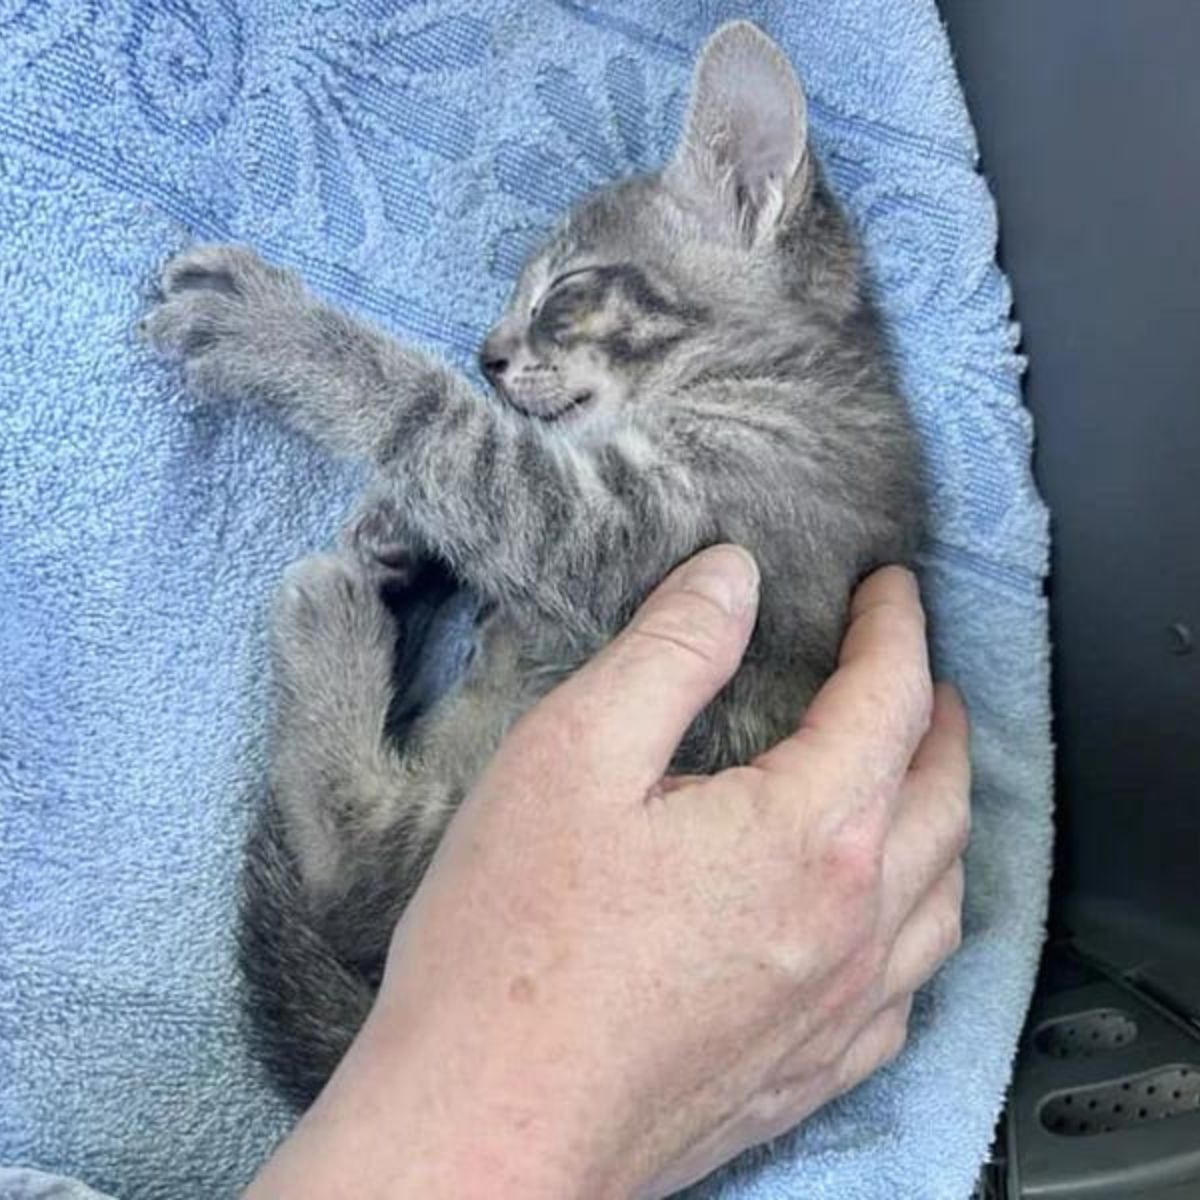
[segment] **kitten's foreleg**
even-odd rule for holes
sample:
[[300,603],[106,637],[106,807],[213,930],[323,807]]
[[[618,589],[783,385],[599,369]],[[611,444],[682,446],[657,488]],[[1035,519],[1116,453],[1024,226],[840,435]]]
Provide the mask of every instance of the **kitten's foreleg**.
[[193,249],[172,259],[162,274],[163,299],[145,319],[146,336],[163,352],[180,360],[190,387],[204,394],[257,401],[334,451],[372,461],[378,472],[374,493],[387,498],[404,529],[486,597],[533,608],[587,645],[608,634],[630,596],[651,585],[703,535],[704,510],[694,477],[679,471],[649,469],[614,445],[599,459],[566,444],[529,419],[519,419],[478,393],[450,368],[315,299],[294,274],[269,265],[245,248],[216,246]]
[[159,352],[181,364],[190,391],[213,398],[258,402],[336,454],[375,461],[394,432],[398,414],[438,404],[452,373],[431,357],[406,348],[370,326],[344,314],[314,297],[294,272],[268,264],[248,247],[204,244],[173,256],[161,271],[159,299],[141,324],[142,333]]

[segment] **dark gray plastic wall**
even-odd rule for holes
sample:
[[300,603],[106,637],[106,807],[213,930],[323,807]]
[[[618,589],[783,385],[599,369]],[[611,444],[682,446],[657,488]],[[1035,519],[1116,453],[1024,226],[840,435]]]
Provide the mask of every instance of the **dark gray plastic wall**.
[[1120,930],[1113,957],[1161,974],[1161,985],[1200,1009],[1200,2],[1196,0],[941,0],[1001,216],[1002,262],[1011,275],[1028,355],[1027,398],[1038,428],[1037,475],[1053,513],[1055,544],[1051,593],[1059,769],[1059,832],[1055,914],[1070,930]]

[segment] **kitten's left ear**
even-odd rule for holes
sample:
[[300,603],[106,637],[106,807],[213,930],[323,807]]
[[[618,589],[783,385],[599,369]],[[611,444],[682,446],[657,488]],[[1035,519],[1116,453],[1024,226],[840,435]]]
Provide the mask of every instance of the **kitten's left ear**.
[[801,86],[786,56],[769,37],[748,21],[736,21],[720,27],[705,43],[696,66],[689,115],[675,158],[665,173],[666,180],[689,206],[699,207],[716,235],[733,237],[750,246],[771,237],[804,194],[808,171],[806,102]]

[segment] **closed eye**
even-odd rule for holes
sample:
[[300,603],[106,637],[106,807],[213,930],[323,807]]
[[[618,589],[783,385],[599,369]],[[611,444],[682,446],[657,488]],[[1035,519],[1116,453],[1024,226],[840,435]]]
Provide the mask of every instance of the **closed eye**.
[[568,281],[581,276],[594,273],[602,268],[596,266],[589,266],[568,271],[554,278],[545,289],[540,298],[533,303],[530,312],[530,319],[535,318],[546,299]]

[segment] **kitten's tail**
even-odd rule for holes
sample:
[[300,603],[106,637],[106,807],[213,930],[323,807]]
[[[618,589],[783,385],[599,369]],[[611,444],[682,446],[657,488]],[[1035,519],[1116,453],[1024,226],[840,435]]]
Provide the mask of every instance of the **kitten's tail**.
[[264,804],[249,839],[244,862],[238,947],[244,990],[244,1015],[247,1034],[252,1050],[284,1097],[299,1109],[307,1108],[327,1081],[366,1018],[374,998],[374,983],[338,957],[306,903],[297,866],[285,843],[274,803]]

